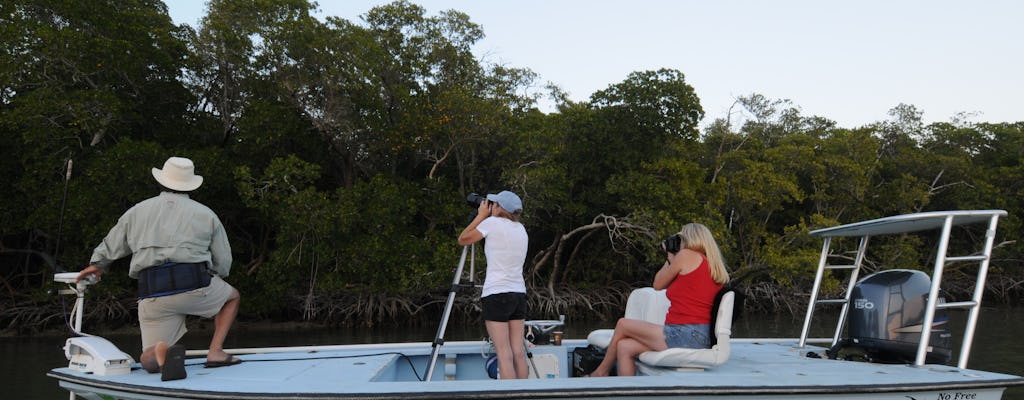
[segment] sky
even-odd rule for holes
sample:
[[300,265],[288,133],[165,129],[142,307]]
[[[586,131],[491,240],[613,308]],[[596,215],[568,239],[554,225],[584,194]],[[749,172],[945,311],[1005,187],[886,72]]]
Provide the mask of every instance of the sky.
[[[727,116],[737,97],[758,93],[770,99],[788,100],[806,116],[819,116],[833,120],[841,127],[852,128],[891,119],[887,112],[901,103],[916,106],[925,122],[948,122],[957,117],[972,122],[1024,122],[1024,2],[1013,0],[952,1],[874,0],[840,1],[806,0],[616,0],[420,0],[412,2],[425,8],[429,17],[447,9],[461,11],[482,27],[486,36],[472,50],[484,62],[529,69],[538,74],[538,87],[550,83],[560,87],[574,101],[587,101],[593,93],[625,80],[631,72],[667,68],[681,71],[700,99],[706,115],[704,123]],[[359,23],[367,11],[388,1],[354,0],[320,0],[317,17],[335,16]],[[206,0],[165,0],[174,23],[195,26],[206,12]],[[554,112],[552,101],[541,98],[540,110]]]

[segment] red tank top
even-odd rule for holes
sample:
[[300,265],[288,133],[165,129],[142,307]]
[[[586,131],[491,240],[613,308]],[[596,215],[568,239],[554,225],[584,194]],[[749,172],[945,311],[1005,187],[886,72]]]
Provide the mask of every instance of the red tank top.
[[711,311],[715,296],[722,286],[714,281],[711,277],[710,267],[706,258],[702,257],[702,261],[698,268],[686,274],[678,275],[667,288],[666,294],[671,303],[665,319],[665,324],[710,324]]

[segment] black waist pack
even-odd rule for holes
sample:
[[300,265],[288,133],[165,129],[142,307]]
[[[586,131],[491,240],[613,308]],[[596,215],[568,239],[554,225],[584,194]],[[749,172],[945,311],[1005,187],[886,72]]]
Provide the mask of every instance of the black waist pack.
[[211,280],[211,276],[206,267],[206,263],[177,263],[170,262],[141,270],[138,275],[138,295],[139,299],[166,296],[181,293],[208,286]]

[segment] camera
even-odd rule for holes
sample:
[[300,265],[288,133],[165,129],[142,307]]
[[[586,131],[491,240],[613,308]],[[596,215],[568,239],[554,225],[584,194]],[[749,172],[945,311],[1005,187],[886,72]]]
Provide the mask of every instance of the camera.
[[470,193],[466,198],[468,205],[474,208],[478,208],[482,202],[487,201],[486,196],[480,195],[476,193]]
[[673,234],[666,239],[662,241],[659,249],[664,252],[668,253],[675,254],[680,250],[682,238],[679,234]]

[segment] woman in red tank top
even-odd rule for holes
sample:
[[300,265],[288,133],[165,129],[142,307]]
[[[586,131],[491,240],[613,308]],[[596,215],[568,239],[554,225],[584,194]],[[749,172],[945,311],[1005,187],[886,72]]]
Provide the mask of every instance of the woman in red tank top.
[[617,322],[612,339],[601,364],[589,376],[608,376],[613,365],[617,365],[617,375],[622,376],[636,375],[635,357],[646,351],[659,351],[674,347],[708,347],[708,339],[711,308],[715,295],[729,279],[720,251],[709,229],[702,224],[689,223],[677,234],[680,241],[679,250],[666,249],[667,259],[662,268],[657,272],[652,285],[657,290],[667,289],[666,294],[671,303],[664,325],[638,320],[622,318]]

